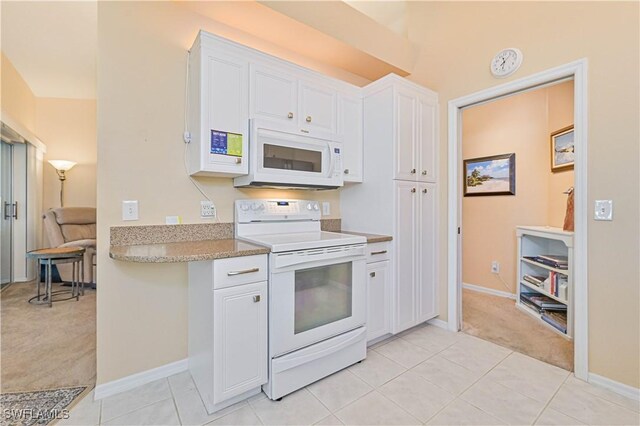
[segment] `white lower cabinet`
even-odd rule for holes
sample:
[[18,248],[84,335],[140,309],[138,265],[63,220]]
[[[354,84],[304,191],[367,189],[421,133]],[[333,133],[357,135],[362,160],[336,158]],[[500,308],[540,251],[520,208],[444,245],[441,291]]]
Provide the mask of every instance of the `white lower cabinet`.
[[390,313],[391,305],[390,301],[391,297],[391,287],[390,264],[389,260],[367,264],[367,298],[368,302],[367,321],[367,341],[370,342],[383,336],[391,332],[391,320]]
[[268,340],[267,306],[266,255],[189,263],[189,369],[208,412],[212,413],[259,393],[268,378]]
[[213,403],[217,404],[260,386],[267,381],[267,282],[261,282],[222,289],[214,291],[214,351],[213,355],[214,375],[214,382]]

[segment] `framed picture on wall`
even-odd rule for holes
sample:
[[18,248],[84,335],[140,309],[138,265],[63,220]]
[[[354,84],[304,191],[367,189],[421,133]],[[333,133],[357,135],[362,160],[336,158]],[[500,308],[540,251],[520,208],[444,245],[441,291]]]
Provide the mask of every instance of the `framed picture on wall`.
[[552,172],[568,170],[573,169],[574,165],[574,126],[572,125],[552,133],[550,137],[551,151],[551,168]]
[[515,195],[515,153],[505,154],[464,160],[464,197],[475,196],[508,195]]

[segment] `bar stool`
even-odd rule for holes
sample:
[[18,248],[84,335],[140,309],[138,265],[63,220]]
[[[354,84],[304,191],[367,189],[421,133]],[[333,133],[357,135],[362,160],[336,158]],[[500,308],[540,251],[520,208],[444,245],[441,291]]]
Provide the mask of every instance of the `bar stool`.
[[[38,304],[47,304],[52,308],[52,303],[67,300],[74,299],[79,300],[79,296],[84,294],[84,279],[83,256],[86,249],[79,247],[50,248],[35,250],[27,252],[27,257],[38,260],[37,289],[37,295],[29,299],[29,303]],[[59,290],[52,293],[51,270],[52,265],[64,264],[67,263],[72,263],[72,275],[71,290]],[[41,265],[45,265],[45,277],[44,294],[41,294]],[[53,296],[70,293],[69,297],[53,300]]]

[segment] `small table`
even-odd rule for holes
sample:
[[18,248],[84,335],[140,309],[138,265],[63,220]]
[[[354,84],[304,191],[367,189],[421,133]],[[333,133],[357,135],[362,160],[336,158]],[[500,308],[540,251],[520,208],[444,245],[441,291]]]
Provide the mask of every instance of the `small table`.
[[[53,302],[68,300],[73,299],[79,300],[79,296],[84,294],[84,277],[83,256],[86,249],[79,247],[66,247],[64,248],[50,248],[35,250],[27,252],[27,257],[38,260],[37,287],[37,295],[29,299],[29,303],[38,304],[48,304],[51,308]],[[52,293],[51,270],[51,265],[72,263],[72,275],[71,290],[59,290]],[[40,275],[41,265],[45,265],[45,292],[41,295],[41,277]],[[53,295],[70,293],[71,296],[61,299],[53,300]]]

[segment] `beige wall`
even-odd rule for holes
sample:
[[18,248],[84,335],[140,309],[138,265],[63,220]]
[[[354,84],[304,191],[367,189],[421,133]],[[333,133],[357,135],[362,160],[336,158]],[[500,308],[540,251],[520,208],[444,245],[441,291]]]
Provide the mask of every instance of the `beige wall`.
[[[447,218],[447,104],[450,100],[582,58],[588,58],[588,231],[589,339],[589,371],[635,387],[640,387],[640,274],[638,261],[640,257],[639,166],[639,57],[639,3],[632,2],[410,2],[408,6],[409,38],[422,46],[421,55],[410,79],[433,89],[440,93],[441,117],[440,147],[441,217]],[[521,70],[505,80],[495,80],[489,73],[489,61],[497,51],[510,46],[518,47],[525,54]],[[440,272],[440,318],[447,320],[447,222],[441,219],[440,240]],[[614,199],[615,213],[613,222],[596,222],[591,218],[594,199]]]
[[[514,228],[519,225],[536,225],[562,227],[566,208],[566,197],[563,193],[573,182],[573,170],[553,174],[550,165],[550,145],[549,136],[551,131],[573,124],[573,82],[569,81],[552,87],[539,89],[463,110],[462,158],[466,159],[511,153],[516,153],[516,196],[505,196],[463,197],[463,282],[491,289],[515,293],[517,282],[517,247]],[[490,273],[490,265],[493,260],[500,262],[500,275]]]
[[[161,224],[167,215],[180,215],[186,223],[202,222],[199,216],[200,196],[185,173],[183,163],[184,89],[186,53],[200,28],[258,47],[264,43],[196,14],[173,2],[100,2],[98,13],[99,64],[98,69],[98,280],[100,288],[97,310],[97,383],[103,383],[187,357],[187,268],[186,264],[148,265],[118,262],[108,258],[110,226],[126,224],[121,221],[121,200],[139,200],[140,220],[134,224]],[[339,217],[339,193],[335,191],[309,191],[239,190],[233,188],[232,179],[198,178],[199,182],[217,205],[220,221],[232,222],[232,202],[239,198],[271,196],[314,199],[331,202],[332,217]]]
[[65,198],[64,202],[66,207],[96,207],[96,173],[97,151],[96,114],[96,100],[45,98],[36,98],[36,133],[47,145],[47,152],[44,159],[44,195],[43,206],[44,210],[60,207],[59,193],[60,189],[60,183],[55,170],[47,161],[55,159],[61,159],[74,161],[78,163],[67,174],[67,179],[65,183]]
[[6,56],[0,53],[1,68],[0,79],[0,105],[2,112],[7,114],[30,131],[35,133],[36,121],[36,99],[28,85],[20,75]]

